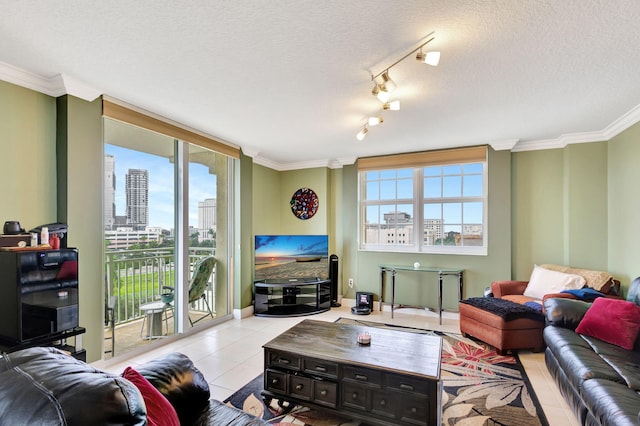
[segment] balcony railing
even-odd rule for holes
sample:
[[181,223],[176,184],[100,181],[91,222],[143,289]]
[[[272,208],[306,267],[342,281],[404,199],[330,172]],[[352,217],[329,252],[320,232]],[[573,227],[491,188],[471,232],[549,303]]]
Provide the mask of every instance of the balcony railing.
[[[114,321],[116,325],[141,319],[145,313],[140,310],[141,305],[161,299],[161,294],[167,291],[162,287],[175,287],[175,257],[173,248],[157,248],[155,249],[143,249],[107,251],[105,255],[106,301],[115,296],[116,302],[114,308]],[[215,248],[207,247],[194,247],[189,249],[189,264],[191,273],[195,264],[201,259],[208,256],[215,255]],[[214,286],[216,274],[215,268],[206,291],[206,298],[211,306],[215,306],[215,299]],[[204,301],[200,300],[190,305],[190,310],[207,312]]]

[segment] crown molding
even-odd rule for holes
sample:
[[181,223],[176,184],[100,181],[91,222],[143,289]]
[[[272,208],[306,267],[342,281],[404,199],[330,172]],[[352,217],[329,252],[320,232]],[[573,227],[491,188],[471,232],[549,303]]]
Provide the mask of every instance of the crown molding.
[[640,121],[640,104],[639,104],[609,125],[603,131],[607,138],[607,140],[612,138],[616,136],[623,131],[627,129]]
[[493,141],[488,143],[493,149],[497,151],[504,150],[509,150],[513,149],[516,144],[518,143],[519,139],[515,138],[513,139],[506,139],[497,141]]
[[619,118],[615,120],[601,131],[585,132],[566,134],[554,139],[535,140],[527,141],[520,141],[513,147],[512,152],[518,152],[538,150],[563,148],[570,144],[586,143],[608,141],[633,125],[640,121],[640,105],[637,105],[629,111]]
[[253,163],[270,168],[277,171],[285,171],[306,169],[315,168],[325,168],[336,169],[341,168],[346,165],[350,165],[355,163],[356,159],[355,157],[332,159],[328,159],[289,163],[280,163],[269,159],[259,155],[257,151],[252,152],[250,149],[246,151],[243,147],[243,153],[253,158]]
[[90,102],[102,95],[101,91],[79,80],[64,74],[60,74],[50,77],[44,77],[0,61],[0,79],[4,81],[42,93],[49,96],[56,97],[62,96],[68,94]]

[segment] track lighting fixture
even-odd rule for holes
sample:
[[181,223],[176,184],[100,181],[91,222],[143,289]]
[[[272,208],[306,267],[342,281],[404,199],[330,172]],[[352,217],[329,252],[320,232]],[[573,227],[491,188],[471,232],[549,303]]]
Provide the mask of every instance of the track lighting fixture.
[[368,132],[368,129],[366,125],[357,133],[356,137],[358,141],[362,141],[364,139]]
[[[423,52],[423,47],[435,39],[433,31],[425,37],[427,40],[423,42],[410,52],[399,59],[379,73],[375,75],[371,74],[371,80],[374,84],[372,93],[383,105],[383,110],[387,110],[396,111],[400,109],[400,101],[396,99],[390,102],[391,94],[397,87],[396,84],[390,77],[389,72],[392,68],[416,52],[416,60],[432,66],[437,66],[440,58],[440,52],[434,51]],[[363,140],[368,132],[368,126],[375,126],[383,122],[382,116],[371,116],[356,136],[359,141]],[[377,79],[381,78],[381,82]]]

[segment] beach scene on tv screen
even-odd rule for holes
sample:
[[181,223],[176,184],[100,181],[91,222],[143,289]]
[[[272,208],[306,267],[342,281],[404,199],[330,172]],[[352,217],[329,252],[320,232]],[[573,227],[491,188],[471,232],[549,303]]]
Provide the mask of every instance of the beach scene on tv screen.
[[255,281],[269,279],[312,279],[319,278],[324,279],[328,278],[329,261],[328,256],[328,235],[255,235],[255,248],[254,277]]

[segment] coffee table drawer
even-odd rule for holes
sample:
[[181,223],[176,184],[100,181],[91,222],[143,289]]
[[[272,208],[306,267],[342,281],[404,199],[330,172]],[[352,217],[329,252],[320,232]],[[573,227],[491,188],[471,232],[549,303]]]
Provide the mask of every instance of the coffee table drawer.
[[286,391],[286,373],[269,369],[267,369],[265,373],[265,381],[264,385],[266,390],[283,393],[287,392]]
[[364,387],[355,383],[343,382],[342,387],[341,403],[344,407],[353,408],[358,410],[367,411],[367,389]]
[[337,406],[338,395],[337,394],[337,383],[328,381],[320,380],[322,381],[314,381],[313,385],[314,389],[314,402],[321,405],[333,408]]
[[429,389],[430,381],[413,377],[404,376],[393,374],[386,374],[386,388],[396,389],[398,390],[416,393],[424,395],[428,395]]
[[427,425],[427,420],[429,417],[429,398],[425,396],[426,397],[414,396],[416,397],[408,396],[403,396],[401,399],[401,404],[400,419],[405,422],[412,423],[418,425]]
[[301,370],[301,357],[290,353],[274,351],[268,350],[266,356],[267,362],[269,367],[278,367],[290,369],[295,370]]
[[364,368],[349,366],[343,366],[343,379],[357,382],[361,383],[365,383],[379,387],[381,386],[382,378],[382,372]]
[[338,376],[338,366],[337,364],[313,358],[304,358],[303,363],[304,367],[304,371],[308,373],[320,375],[328,377],[337,378]]
[[289,381],[289,390],[288,394],[291,396],[299,399],[308,401],[312,399],[312,392],[313,386],[311,378],[302,376],[294,375],[288,375]]
[[395,418],[397,413],[396,412],[400,404],[400,395],[396,392],[376,391],[372,391],[372,401],[371,412],[379,416],[391,418]]

